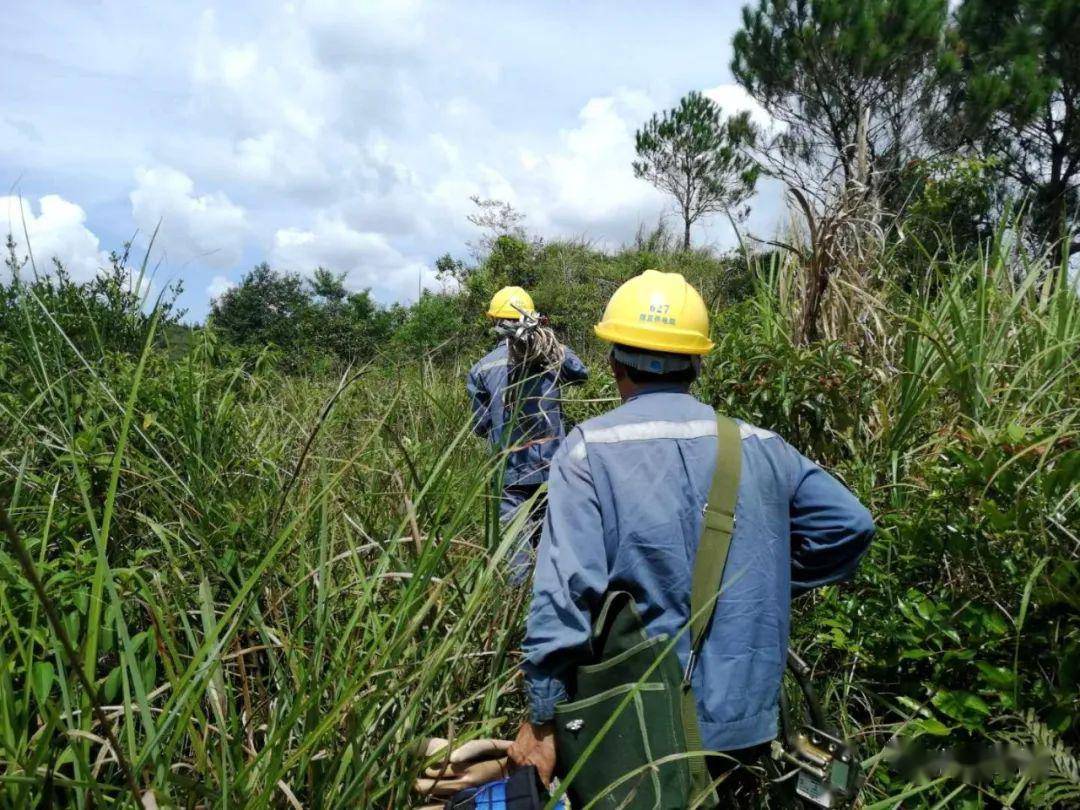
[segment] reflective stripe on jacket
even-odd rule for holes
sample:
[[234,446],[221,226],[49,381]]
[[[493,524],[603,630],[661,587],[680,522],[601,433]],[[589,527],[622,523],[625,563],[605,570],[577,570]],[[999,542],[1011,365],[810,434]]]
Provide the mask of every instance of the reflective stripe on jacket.
[[[521,403],[514,409],[508,402],[508,346],[504,339],[472,368],[467,376],[467,387],[472,407],[474,432],[488,440],[493,449],[520,447],[508,456],[504,484],[539,484],[547,479],[550,462],[565,435],[561,410],[560,383],[574,383],[587,379],[589,371],[573,351],[566,347],[563,365],[557,372],[548,372],[523,382]],[[512,419],[512,429],[506,429]]]
[[[567,697],[573,667],[585,657],[595,611],[608,589],[629,590],[650,635],[676,635],[689,620],[691,574],[717,450],[715,413],[679,387],[654,387],[573,430],[552,462],[546,519],[539,548],[524,650],[524,665],[534,722],[550,720],[555,704]],[[740,422],[742,469],[736,509],[736,524],[716,611],[692,678],[704,744],[711,750],[734,750],[773,739],[777,732],[779,690],[786,659],[791,592],[838,581],[852,574],[874,531],[870,514],[844,486],[773,433]],[[683,633],[677,648],[683,667],[689,652],[688,633]]]

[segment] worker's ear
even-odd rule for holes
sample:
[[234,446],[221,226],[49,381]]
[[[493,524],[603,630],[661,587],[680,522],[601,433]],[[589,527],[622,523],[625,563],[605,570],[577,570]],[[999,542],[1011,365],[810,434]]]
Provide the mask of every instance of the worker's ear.
[[620,381],[626,377],[626,371],[625,366],[617,361],[612,353],[609,353],[608,358],[609,367],[610,367],[616,381]]

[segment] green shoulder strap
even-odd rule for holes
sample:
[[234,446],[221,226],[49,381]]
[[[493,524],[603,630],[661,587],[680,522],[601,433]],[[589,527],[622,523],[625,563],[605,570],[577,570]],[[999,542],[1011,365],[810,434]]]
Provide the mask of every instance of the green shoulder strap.
[[696,555],[693,573],[691,599],[691,620],[692,649],[699,649],[715,607],[716,595],[720,588],[735,523],[735,510],[741,470],[741,445],[738,425],[734,420],[722,416],[717,419],[718,452],[717,462],[704,512],[704,521]]
[[[682,713],[688,751],[700,751],[703,747],[697,719],[695,697],[691,685],[691,677],[706,631],[713,616],[722,581],[735,524],[735,510],[741,470],[741,443],[738,424],[728,417],[717,416],[717,462],[704,512],[704,518],[692,575],[691,604],[691,651],[684,675],[682,698]],[[700,795],[708,785],[709,778],[703,757],[690,757],[690,768],[696,795]]]

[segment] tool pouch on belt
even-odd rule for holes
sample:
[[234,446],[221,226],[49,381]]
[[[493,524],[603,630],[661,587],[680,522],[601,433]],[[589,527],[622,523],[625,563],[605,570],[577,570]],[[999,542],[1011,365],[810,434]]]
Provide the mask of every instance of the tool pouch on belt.
[[698,801],[697,806],[714,807],[718,803],[711,789],[703,756],[691,753],[703,750],[690,677],[715,607],[733,529],[741,459],[738,427],[731,419],[718,417],[718,461],[708,499],[692,577],[689,662],[681,668],[669,636],[648,637],[630,594],[621,590],[607,593],[593,627],[591,662],[577,667],[573,698],[555,706],[555,730],[558,774],[564,781],[579,761],[584,760],[571,779],[567,791],[574,808],[596,801],[596,806],[634,809],[685,808]]

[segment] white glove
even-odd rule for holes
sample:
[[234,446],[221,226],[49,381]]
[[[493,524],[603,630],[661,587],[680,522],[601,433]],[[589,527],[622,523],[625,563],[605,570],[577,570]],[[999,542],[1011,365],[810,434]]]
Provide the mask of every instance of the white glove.
[[466,742],[451,750],[446,750],[449,746],[449,741],[438,737],[423,742],[419,747],[419,752],[424,758],[433,762],[425,768],[423,775],[414,782],[414,790],[425,797],[447,798],[465,788],[478,786],[508,776],[508,767],[506,753],[513,741],[493,739],[477,739]]

